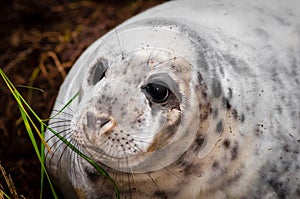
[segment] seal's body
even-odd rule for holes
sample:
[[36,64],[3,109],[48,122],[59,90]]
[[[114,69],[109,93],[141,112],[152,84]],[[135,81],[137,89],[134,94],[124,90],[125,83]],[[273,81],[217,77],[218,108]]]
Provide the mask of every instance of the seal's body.
[[[115,181],[119,188],[121,198],[250,198],[300,198],[300,74],[300,1],[217,1],[191,0],[169,2],[149,10],[127,21],[98,40],[85,51],[73,67],[62,86],[55,105],[50,126],[80,150],[102,166]],[[53,153],[46,153],[46,165],[51,175],[67,198],[115,198],[113,186],[107,178],[100,174],[88,163],[67,147],[48,130],[46,136]],[[60,113],[55,112],[63,108],[77,92],[79,96]]]

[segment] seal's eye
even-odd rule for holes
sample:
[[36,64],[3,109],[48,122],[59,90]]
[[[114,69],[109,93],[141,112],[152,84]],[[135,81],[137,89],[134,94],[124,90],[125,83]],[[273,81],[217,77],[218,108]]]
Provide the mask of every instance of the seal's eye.
[[161,84],[155,83],[150,83],[145,86],[146,93],[150,96],[152,101],[157,103],[161,103],[166,102],[169,96],[170,92],[168,88]]
[[88,81],[89,85],[94,85],[98,83],[105,75],[105,73],[108,67],[108,61],[105,59],[100,59],[91,67],[89,76]]

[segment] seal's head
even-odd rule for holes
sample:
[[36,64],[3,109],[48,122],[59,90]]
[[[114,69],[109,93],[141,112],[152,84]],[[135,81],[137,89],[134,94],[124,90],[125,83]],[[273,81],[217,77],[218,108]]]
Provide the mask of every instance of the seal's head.
[[[220,185],[222,172],[221,168],[211,176],[210,167],[227,167],[230,161],[224,160],[222,165],[215,160],[231,150],[237,150],[237,146],[230,144],[231,140],[226,140],[228,151],[207,154],[215,148],[221,136],[226,137],[229,132],[229,128],[235,128],[228,120],[225,127],[224,120],[230,106],[223,92],[222,85],[226,83],[220,78],[221,70],[209,69],[218,55],[199,37],[185,26],[179,27],[175,24],[170,24],[170,29],[153,27],[120,32],[118,34],[126,44],[121,48],[118,44],[116,34],[111,37],[98,41],[86,51],[74,66],[79,69],[71,71],[62,87],[56,106],[58,110],[64,106],[59,101],[66,103],[79,89],[79,95],[64,111],[60,112],[61,116],[52,118],[52,127],[82,152],[101,165],[115,181],[119,187],[122,198],[145,198],[174,197],[181,198],[186,196],[197,197],[203,189],[207,190]],[[113,186],[106,177],[99,174],[94,168],[75,153],[63,146],[57,138],[48,134],[49,144],[54,152],[54,156],[47,156],[47,164],[53,174],[62,185],[71,187],[77,196],[84,198],[93,198],[97,196],[111,198],[114,194]],[[136,34],[140,35],[145,31],[151,44],[141,44],[145,37],[140,40],[131,38]],[[120,48],[122,53],[114,53],[115,49],[102,48],[108,43]],[[160,43],[166,35],[174,42]],[[182,48],[183,43],[191,49]],[[71,199],[75,195],[67,194]]]
[[[94,60],[85,74],[83,85],[85,92],[80,94],[77,111],[71,122],[72,138],[82,151],[107,168],[110,174],[118,173],[115,180],[117,184],[124,184],[120,193],[130,192],[132,188],[138,189],[137,194],[148,193],[153,184],[152,179],[160,183],[169,176],[180,176],[184,169],[192,168],[193,155],[190,161],[183,163],[182,155],[187,152],[193,150],[194,155],[198,160],[197,153],[203,143],[206,132],[204,126],[207,125],[211,102],[206,85],[201,76],[193,66],[184,58],[166,50],[148,48],[136,50],[118,57],[110,63],[101,57]],[[111,187],[99,189],[99,195],[113,192]],[[85,163],[82,170],[89,171],[85,175],[89,177],[89,173],[96,173]],[[175,184],[184,182],[179,177],[172,183],[173,189]],[[163,174],[166,168],[171,168],[170,173]],[[156,174],[160,173],[160,177],[151,177],[151,173]],[[169,189],[169,186],[162,186],[165,188]],[[134,182],[134,186],[129,184]]]
[[85,94],[80,97],[79,107],[73,121],[73,139],[94,158],[109,167],[126,172],[145,172],[154,171],[170,164],[186,151],[194,139],[199,125],[200,112],[199,108],[198,91],[202,85],[197,75],[193,74],[192,66],[184,59],[168,51],[148,49],[142,49],[117,58],[110,64],[104,59],[97,59],[86,73]]

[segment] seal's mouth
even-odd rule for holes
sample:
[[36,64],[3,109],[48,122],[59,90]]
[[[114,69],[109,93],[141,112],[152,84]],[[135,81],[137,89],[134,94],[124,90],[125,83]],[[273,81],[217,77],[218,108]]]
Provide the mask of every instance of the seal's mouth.
[[[73,134],[73,139],[94,159],[98,162],[100,162],[111,168],[118,167],[122,167],[122,169],[132,168],[132,167],[144,162],[151,156],[158,151],[163,149],[170,144],[171,144],[175,137],[180,125],[181,117],[181,111],[175,108],[163,110],[165,111],[160,114],[162,119],[156,122],[161,122],[161,126],[158,128],[152,128],[147,123],[145,111],[140,114],[136,114],[135,118],[132,114],[129,120],[127,117],[127,127],[123,124],[119,125],[118,119],[112,116],[105,114],[98,114],[92,110],[96,110],[94,109],[86,108],[80,115],[82,116],[73,124],[77,124],[76,129]],[[126,164],[120,164],[120,162],[126,162]]]

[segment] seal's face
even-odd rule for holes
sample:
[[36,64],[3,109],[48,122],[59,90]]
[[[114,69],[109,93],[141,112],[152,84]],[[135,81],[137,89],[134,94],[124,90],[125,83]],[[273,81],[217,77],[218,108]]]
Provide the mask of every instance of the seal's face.
[[[133,51],[124,58],[120,57],[111,63],[103,59],[99,59],[92,64],[86,75],[86,86],[89,90],[80,96],[79,110],[73,121],[73,137],[93,158],[109,167],[123,171],[144,172],[156,170],[172,163],[182,154],[191,143],[195,135],[199,124],[198,121],[200,116],[198,106],[194,106],[198,99],[191,86],[199,86],[198,78],[192,75],[191,65],[182,58],[164,50],[143,50]],[[160,163],[153,166],[153,156]],[[184,142],[178,141],[186,136],[190,137]],[[179,149],[175,152],[173,151],[174,147]],[[164,154],[168,154],[167,158]]]

